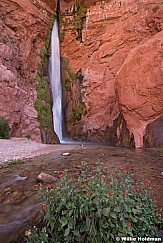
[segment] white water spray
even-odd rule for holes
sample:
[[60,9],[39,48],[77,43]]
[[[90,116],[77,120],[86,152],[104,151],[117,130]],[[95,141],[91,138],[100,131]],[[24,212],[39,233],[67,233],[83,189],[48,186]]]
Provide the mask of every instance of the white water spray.
[[51,43],[51,50],[50,67],[49,74],[52,88],[53,102],[53,110],[52,108],[53,114],[53,118],[54,130],[58,137],[61,143],[63,138],[62,125],[63,120],[62,113],[62,86],[61,79],[60,60],[60,47],[59,40],[58,23],[56,19],[55,21],[52,32]]

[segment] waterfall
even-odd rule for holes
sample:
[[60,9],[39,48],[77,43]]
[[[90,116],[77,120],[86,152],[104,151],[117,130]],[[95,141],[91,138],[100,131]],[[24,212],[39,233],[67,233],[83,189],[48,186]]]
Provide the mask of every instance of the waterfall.
[[53,109],[52,107],[53,114],[53,118],[54,130],[58,137],[61,143],[63,138],[62,125],[63,120],[62,113],[62,87],[61,78],[60,59],[60,48],[59,37],[58,24],[57,20],[55,20],[52,32],[51,41],[51,54],[49,72],[50,80],[52,89],[53,103]]

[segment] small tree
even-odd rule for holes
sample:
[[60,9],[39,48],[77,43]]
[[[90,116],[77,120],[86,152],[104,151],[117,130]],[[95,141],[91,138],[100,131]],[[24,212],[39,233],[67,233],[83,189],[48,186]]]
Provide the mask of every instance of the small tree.
[[10,137],[9,134],[9,126],[8,122],[4,117],[0,116],[0,139],[8,139]]

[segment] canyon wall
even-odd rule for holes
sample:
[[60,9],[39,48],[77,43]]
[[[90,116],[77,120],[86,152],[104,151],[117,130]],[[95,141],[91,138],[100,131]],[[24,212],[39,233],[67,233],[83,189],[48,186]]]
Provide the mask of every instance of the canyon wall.
[[35,104],[37,99],[37,89],[38,83],[36,79],[36,76],[41,58],[40,55],[40,49],[44,47],[49,25],[49,18],[54,13],[54,9],[56,9],[56,4],[51,1],[29,0],[2,0],[0,3],[0,34],[1,32],[0,41],[0,116],[6,117],[9,122],[11,134],[11,136],[22,137],[28,137],[39,142],[48,142],[52,141],[55,142],[55,136],[51,136],[51,130],[47,135],[45,129],[41,129],[38,119],[38,114],[35,108]]
[[[60,22],[62,38],[61,47],[64,93],[64,109],[66,121],[67,135],[73,138],[94,141],[103,141],[121,145],[143,147],[143,138],[151,136],[147,128],[148,125],[163,115],[163,37],[163,33],[162,28],[163,24],[163,4],[159,1],[141,0],[137,1],[131,0],[120,1],[111,0],[109,1],[80,1],[74,6],[73,1],[65,1],[64,5],[61,4],[61,18]],[[156,146],[163,146],[161,138]],[[152,132],[158,134],[156,125]],[[155,146],[146,142],[145,146]],[[161,132],[163,127],[160,122]],[[163,132],[158,135],[163,137]]]
[[[163,146],[163,94],[163,9],[163,3],[159,0],[107,0],[103,1],[95,0],[60,0],[60,33],[63,87],[63,108],[65,124],[65,136],[78,140],[106,142],[117,145],[143,147]],[[42,66],[43,82],[39,88],[40,77],[36,77],[39,71],[41,59],[40,50],[44,48],[49,27],[50,17],[56,9],[57,1],[29,0],[0,0],[0,29],[1,33],[0,40],[0,115],[6,117],[10,123],[11,136],[30,137],[36,141],[51,142],[59,142],[53,130],[51,119],[41,121],[42,115],[46,118],[45,93],[38,102],[38,99],[45,89],[50,100],[50,88],[43,89],[47,77],[46,60]]]

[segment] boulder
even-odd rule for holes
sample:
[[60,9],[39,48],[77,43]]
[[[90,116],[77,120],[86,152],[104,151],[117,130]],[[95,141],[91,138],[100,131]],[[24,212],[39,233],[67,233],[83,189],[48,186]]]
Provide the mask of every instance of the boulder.
[[38,175],[37,180],[37,181],[45,183],[55,182],[57,179],[57,178],[53,176],[43,172],[42,172]]

